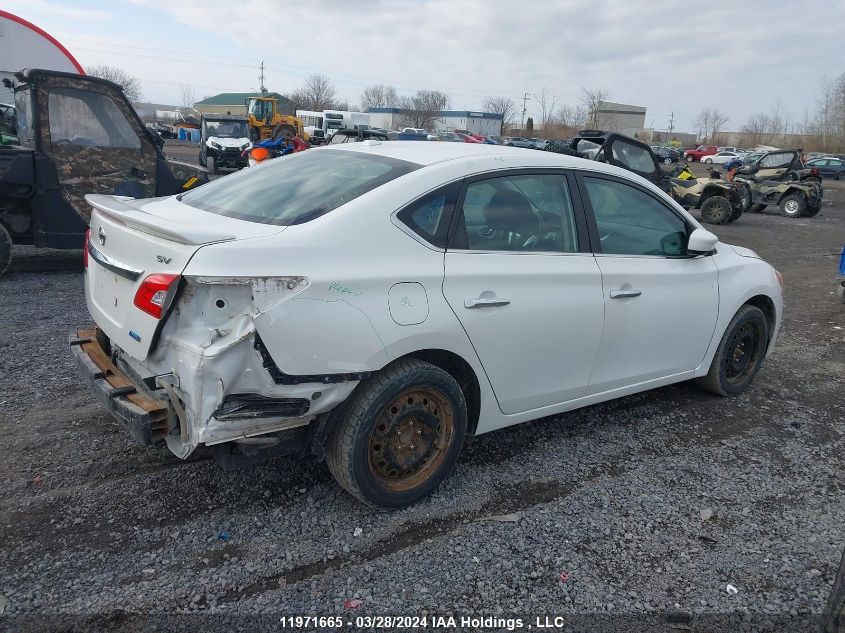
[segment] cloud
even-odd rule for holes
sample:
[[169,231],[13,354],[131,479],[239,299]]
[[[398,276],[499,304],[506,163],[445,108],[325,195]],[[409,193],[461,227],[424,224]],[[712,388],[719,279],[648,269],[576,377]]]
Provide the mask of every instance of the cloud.
[[[339,92],[356,102],[363,88],[374,83],[392,83],[404,94],[419,88],[439,89],[451,95],[453,107],[475,109],[490,95],[520,99],[524,93],[554,92],[559,103],[575,103],[582,87],[605,88],[616,101],[647,106],[647,123],[664,128],[672,111],[678,130],[689,130],[700,108],[717,107],[731,116],[730,127],[739,128],[751,113],[768,110],[778,99],[795,119],[814,106],[820,77],[843,61],[838,27],[845,21],[845,3],[814,4],[774,3],[755,0],[732,4],[712,3],[689,8],[671,0],[640,1],[513,0],[312,0],[306,3],[276,3],[263,0],[246,0],[233,5],[230,0],[133,0],[108,5],[118,23],[124,11],[157,17],[156,32],[135,30],[127,24],[109,35],[124,38],[125,48],[89,45],[77,54],[100,64],[113,51],[112,61],[149,81],[148,97],[166,101],[165,90],[175,97],[177,83],[194,83],[202,94],[219,87],[249,89],[257,86],[257,62],[264,59],[269,88],[283,93],[295,90],[308,72],[324,72],[337,84]],[[537,115],[535,102],[528,100],[529,115]],[[167,49],[191,51],[192,55],[180,55]],[[129,46],[160,47],[158,52]],[[46,0],[25,0],[48,5]]]
[[35,13],[51,15],[58,18],[63,18],[71,20],[104,20],[112,17],[112,13],[100,10],[71,7],[58,3],[45,0],[5,0],[3,9],[18,16],[24,13]]

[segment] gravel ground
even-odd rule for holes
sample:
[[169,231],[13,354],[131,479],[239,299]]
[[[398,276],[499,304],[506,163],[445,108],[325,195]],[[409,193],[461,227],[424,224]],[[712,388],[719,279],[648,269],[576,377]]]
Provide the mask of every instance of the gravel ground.
[[87,322],[78,254],[18,251],[14,271],[0,279],[0,450],[0,524],[3,528],[0,568],[0,629],[19,631],[232,630],[282,630],[273,617],[299,614],[359,616],[394,614],[516,616],[563,615],[594,630],[665,630],[667,621],[686,622],[694,630],[815,630],[811,619],[823,609],[842,551],[845,516],[842,476],[845,423],[845,307],[832,296],[839,251],[845,242],[845,183],[829,183],[823,212],[813,219],[789,220],[772,213],[744,215],[736,224],[715,229],[725,241],[754,248],[782,271],[786,280],[786,318],[778,347],[747,394],[722,400],[683,383],[478,437],[467,446],[452,477],[427,501],[400,512],[379,512],[361,506],[335,485],[324,464],[283,459],[227,474],[202,450],[183,463],[165,451],[137,447],[95,402],[78,378],[66,346],[66,331]]

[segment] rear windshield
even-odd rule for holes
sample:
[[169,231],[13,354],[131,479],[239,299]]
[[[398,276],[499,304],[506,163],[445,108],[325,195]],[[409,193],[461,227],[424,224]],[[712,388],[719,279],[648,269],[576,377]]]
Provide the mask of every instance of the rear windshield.
[[312,149],[298,154],[276,158],[258,166],[246,168],[234,174],[211,182],[178,197],[183,203],[215,214],[264,224],[281,225],[301,224],[321,216],[388,182],[417,169],[420,165],[387,157],[365,154],[361,152]]

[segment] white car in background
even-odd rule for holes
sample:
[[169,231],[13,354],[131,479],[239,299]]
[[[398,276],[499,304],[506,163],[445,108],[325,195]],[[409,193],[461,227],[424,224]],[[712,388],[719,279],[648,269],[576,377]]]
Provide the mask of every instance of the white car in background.
[[724,164],[736,159],[741,159],[743,155],[733,151],[720,151],[713,155],[709,155],[702,158],[701,162],[708,164]]
[[656,187],[628,171],[597,162],[550,153],[480,144],[367,141],[311,150],[267,162],[173,197],[143,200],[89,194],[92,211],[85,275],[86,302],[96,326],[72,332],[70,346],[86,381],[114,415],[143,443],[165,445],[181,459],[207,444],[224,463],[237,464],[260,455],[324,454],[337,481],[357,498],[379,506],[404,507],[432,492],[452,469],[467,437],[691,378],[715,394],[736,395],[747,389],[775,341],[782,317],[781,275],[752,251],[723,243]]

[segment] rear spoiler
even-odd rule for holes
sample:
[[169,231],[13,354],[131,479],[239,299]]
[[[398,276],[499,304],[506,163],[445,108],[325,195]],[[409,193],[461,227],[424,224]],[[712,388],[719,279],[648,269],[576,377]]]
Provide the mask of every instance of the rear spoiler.
[[182,224],[178,213],[165,218],[147,213],[141,209],[125,203],[133,198],[100,194],[86,194],[85,198],[86,202],[99,211],[131,227],[142,232],[187,245],[199,245],[208,243],[234,240],[236,236],[209,228],[197,225],[195,215]]

